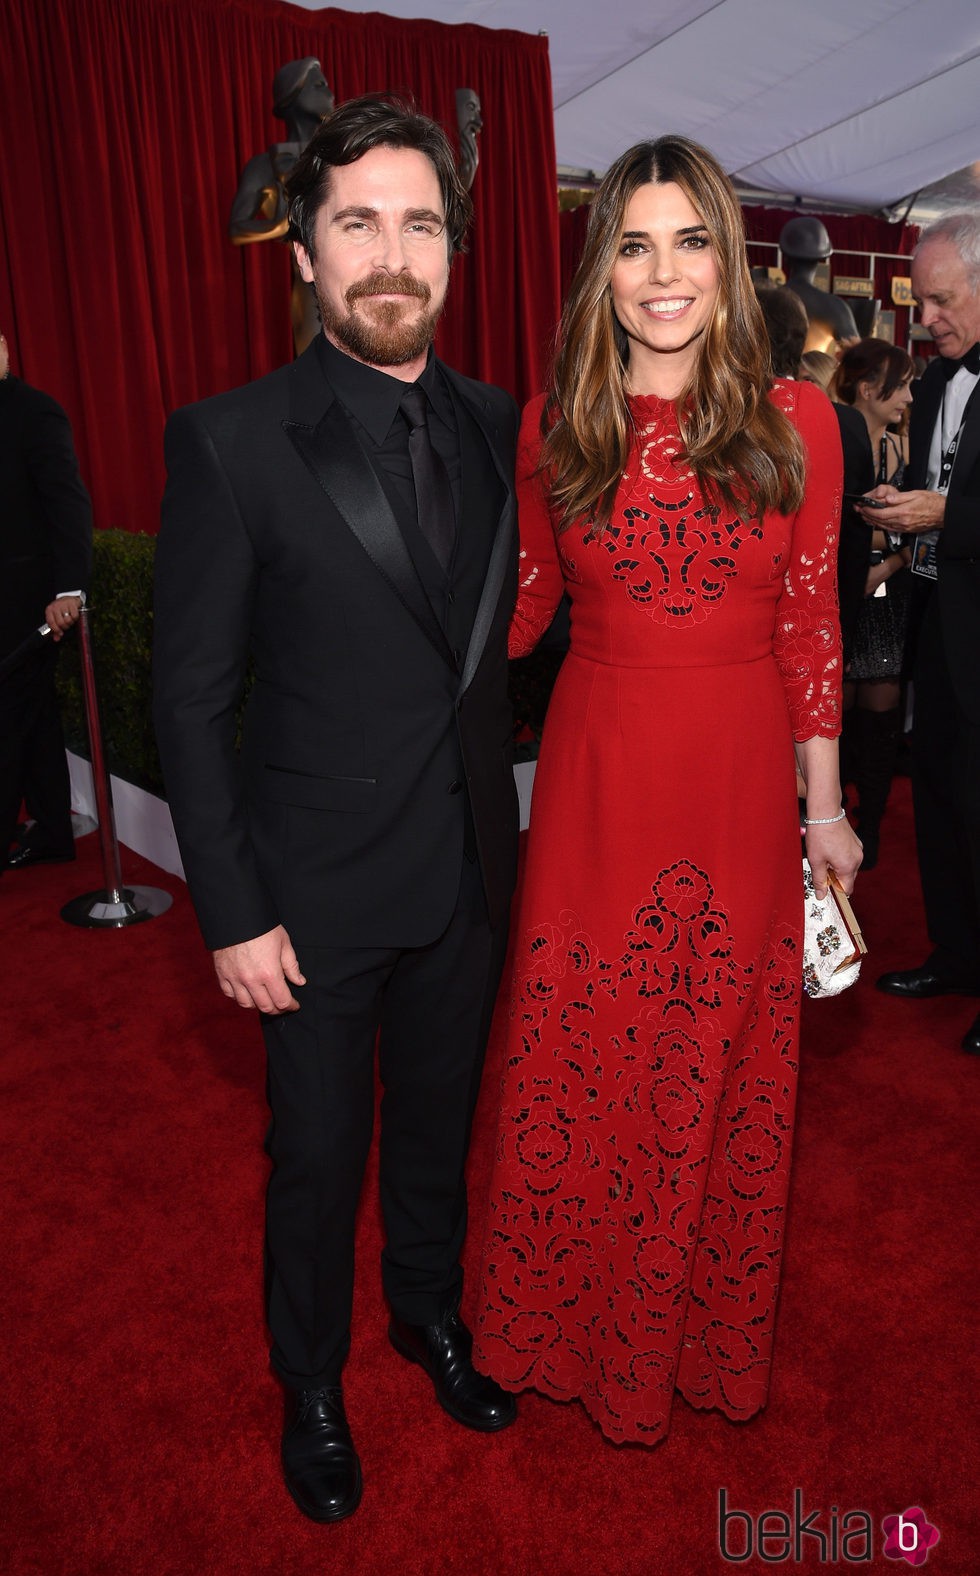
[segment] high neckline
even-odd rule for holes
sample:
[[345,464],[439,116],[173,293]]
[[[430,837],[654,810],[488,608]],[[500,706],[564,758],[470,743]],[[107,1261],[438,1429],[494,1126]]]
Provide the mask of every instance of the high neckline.
[[669,411],[673,412],[676,408],[674,399],[664,397],[654,394],[637,394],[627,390],[626,396],[628,405],[635,415],[644,417],[663,416]]

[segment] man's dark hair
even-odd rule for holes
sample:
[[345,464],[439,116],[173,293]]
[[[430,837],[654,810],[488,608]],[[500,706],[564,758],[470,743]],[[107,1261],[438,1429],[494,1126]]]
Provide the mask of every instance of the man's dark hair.
[[786,287],[757,282],[755,288],[764,319],[769,340],[773,373],[777,376],[797,377],[809,327],[806,311],[798,296]]
[[290,239],[300,242],[312,260],[315,254],[315,227],[317,215],[328,194],[331,169],[354,163],[376,147],[402,148],[418,151],[430,160],[438,178],[446,215],[446,227],[451,253],[463,251],[465,233],[472,216],[472,202],[459,177],[453,149],[443,128],[408,102],[390,95],[370,94],[347,101],[321,121],[285,183],[289,200]]

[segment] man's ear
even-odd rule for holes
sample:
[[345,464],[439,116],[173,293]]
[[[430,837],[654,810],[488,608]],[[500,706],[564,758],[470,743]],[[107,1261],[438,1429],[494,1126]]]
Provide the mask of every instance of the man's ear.
[[294,241],[292,245],[298,269],[303,280],[309,284],[313,283],[314,277],[311,260],[305,247],[299,242]]

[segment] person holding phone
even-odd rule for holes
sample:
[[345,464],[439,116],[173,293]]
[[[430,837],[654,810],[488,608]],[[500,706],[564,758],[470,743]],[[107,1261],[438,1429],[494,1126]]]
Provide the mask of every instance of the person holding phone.
[[[886,973],[877,982],[879,989],[912,1002],[944,994],[980,995],[980,394],[980,208],[947,214],[923,231],[911,264],[913,295],[938,351],[917,387],[911,416],[909,461],[901,491],[885,484],[874,489],[874,498],[885,507],[865,509],[869,523],[914,537],[912,622],[916,630],[914,678],[913,789],[918,859],[932,953],[920,966]],[[961,1041],[963,1051],[980,1056],[980,1014]]]
[[[864,849],[863,870],[873,869],[877,863],[881,820],[886,808],[900,735],[900,698],[911,580],[909,539],[901,533],[890,533],[874,521],[883,504],[874,496],[854,499],[857,510],[872,526],[870,558],[845,679],[845,730],[852,740],[853,776],[859,794],[858,829]],[[905,462],[901,438],[895,430],[905,424],[911,403],[912,361],[904,349],[871,337],[847,348],[838,365],[832,395],[843,406],[852,408],[865,422],[876,471],[876,483],[900,488]]]

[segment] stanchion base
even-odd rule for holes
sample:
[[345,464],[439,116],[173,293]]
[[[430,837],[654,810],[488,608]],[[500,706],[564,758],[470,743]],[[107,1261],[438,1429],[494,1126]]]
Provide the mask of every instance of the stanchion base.
[[172,904],[172,896],[162,890],[149,887],[135,886],[110,891],[105,889],[82,895],[72,900],[61,909],[61,918],[70,924],[87,928],[121,928],[153,918],[165,912]]

